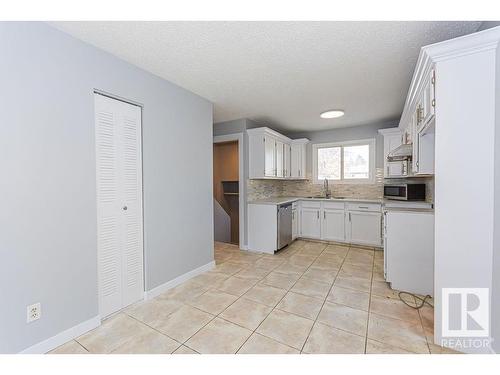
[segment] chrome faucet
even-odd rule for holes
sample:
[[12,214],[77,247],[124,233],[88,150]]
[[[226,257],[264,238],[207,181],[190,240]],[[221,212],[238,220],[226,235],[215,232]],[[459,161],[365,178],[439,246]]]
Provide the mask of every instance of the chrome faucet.
[[325,198],[329,199],[331,196],[331,191],[329,189],[329,184],[328,179],[325,178],[324,180],[324,184]]

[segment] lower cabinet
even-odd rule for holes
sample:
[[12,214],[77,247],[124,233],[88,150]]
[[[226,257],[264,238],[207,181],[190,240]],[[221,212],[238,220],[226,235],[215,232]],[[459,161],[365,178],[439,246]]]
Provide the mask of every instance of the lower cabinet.
[[294,214],[293,229],[293,238],[300,237],[329,241],[333,241],[378,247],[382,245],[382,217],[380,204],[371,203],[367,204],[349,203],[344,207],[344,202],[334,202],[302,201],[301,204]]
[[299,235],[299,220],[298,215],[299,211],[296,207],[292,206],[292,239],[296,239]]
[[321,208],[309,207],[302,207],[300,217],[300,229],[301,237],[316,239],[320,239],[321,235],[320,209]]
[[346,217],[346,242],[364,245],[381,246],[382,242],[381,221],[381,212],[370,212],[348,211]]
[[345,211],[340,209],[333,209],[323,208],[323,215],[321,235],[323,240],[336,241],[342,242],[345,241]]

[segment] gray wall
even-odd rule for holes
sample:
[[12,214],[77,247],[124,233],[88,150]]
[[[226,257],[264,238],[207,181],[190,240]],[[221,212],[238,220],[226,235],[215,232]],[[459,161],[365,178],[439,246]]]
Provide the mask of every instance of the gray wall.
[[383,137],[378,132],[379,129],[396,127],[398,126],[398,121],[393,122],[377,123],[366,125],[320,131],[293,133],[285,134],[292,139],[303,138],[307,138],[311,141],[307,147],[307,171],[309,175],[312,173],[312,144],[318,143],[350,141],[354,140],[376,138],[376,167],[383,168]]
[[[0,27],[0,81],[2,85],[0,93],[0,168],[3,176],[0,188],[3,203],[0,215],[0,353],[17,352],[98,315],[97,295],[96,204],[93,89],[97,88],[144,104],[143,125],[144,225],[146,284],[148,290],[213,260],[212,141],[212,105],[206,100],[50,27],[42,23],[15,23],[1,22]],[[42,302],[42,316],[40,320],[26,325],[26,306],[35,302]]]
[[491,28],[495,27],[500,26],[500,21],[483,21],[477,31],[482,31]]

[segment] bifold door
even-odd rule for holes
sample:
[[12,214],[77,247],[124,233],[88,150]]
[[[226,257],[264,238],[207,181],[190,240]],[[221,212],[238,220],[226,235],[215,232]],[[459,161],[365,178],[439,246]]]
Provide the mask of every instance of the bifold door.
[[101,319],[141,299],[144,292],[143,267],[142,189],[141,134],[141,107],[107,97],[96,93],[95,103],[96,163],[97,195],[98,269],[99,310]]

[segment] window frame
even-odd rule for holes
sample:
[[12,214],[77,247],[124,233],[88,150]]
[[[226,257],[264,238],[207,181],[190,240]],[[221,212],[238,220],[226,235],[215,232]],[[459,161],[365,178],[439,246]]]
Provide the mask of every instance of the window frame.
[[[312,144],[312,152],[313,184],[323,184],[324,180],[318,180],[318,149],[322,148],[339,147],[341,148],[340,157],[341,157],[340,164],[341,171],[340,172],[341,178],[338,180],[327,180],[333,184],[373,184],[375,181],[375,172],[376,142],[375,138],[371,138],[365,139],[338,142],[316,143]],[[344,179],[344,147],[355,146],[359,146],[362,145],[369,145],[369,178],[363,179]]]

